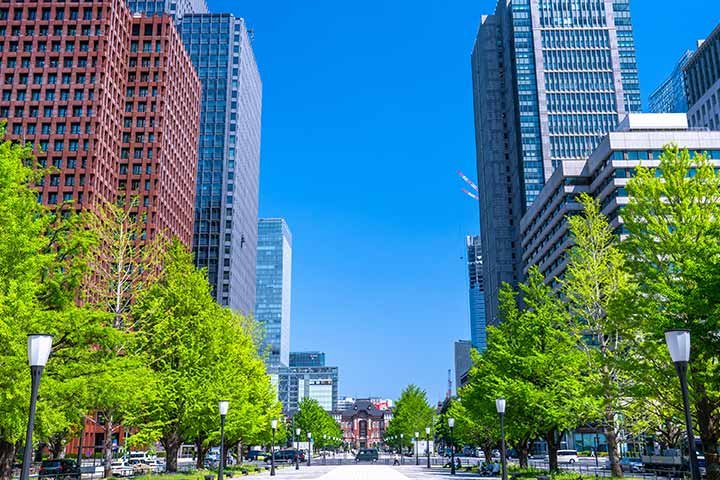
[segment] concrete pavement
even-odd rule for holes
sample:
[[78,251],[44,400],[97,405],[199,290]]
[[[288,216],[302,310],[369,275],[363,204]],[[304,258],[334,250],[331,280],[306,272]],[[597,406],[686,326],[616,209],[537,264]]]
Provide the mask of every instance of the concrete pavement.
[[[426,480],[442,478],[449,480],[453,478],[480,478],[477,474],[459,473],[455,476],[451,476],[448,469],[436,468],[429,469],[413,466],[395,467],[380,465],[360,465],[334,466],[317,466],[301,468],[298,472],[292,468],[286,468],[278,469],[276,479],[281,480]],[[270,474],[266,473],[262,475],[269,478]],[[486,480],[493,480],[491,477]]]

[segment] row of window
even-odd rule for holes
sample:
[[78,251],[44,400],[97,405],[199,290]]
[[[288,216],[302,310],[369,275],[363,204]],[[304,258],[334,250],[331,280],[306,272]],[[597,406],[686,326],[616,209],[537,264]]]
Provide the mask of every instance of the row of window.
[[88,64],[88,57],[82,57],[75,59],[72,57],[66,57],[61,64],[59,58],[55,57],[51,57],[47,63],[45,57],[36,57],[33,62],[30,57],[24,57],[20,59],[14,58],[6,58],[4,65],[0,59],[0,68],[6,68],[10,69],[21,68],[28,69],[32,67],[37,68],[64,68],[68,69],[76,67],[85,68],[89,65],[95,68],[97,61],[96,57],[91,58]]
[[[89,123],[82,128],[80,123],[72,123],[68,126],[66,123],[55,124],[53,129],[53,124],[47,123],[41,124],[40,133],[42,135],[61,134],[80,134],[84,131],[85,134],[92,134],[92,129]],[[38,133],[37,124],[27,124],[24,129],[22,123],[13,123],[11,129],[12,133],[15,135],[21,135],[25,134],[30,135],[34,135]]]
[[612,70],[612,62],[609,49],[579,49],[577,50],[543,50],[544,66],[545,70]]
[[609,132],[615,128],[618,122],[617,115],[595,115],[581,114],[577,115],[559,114],[550,113],[548,117],[550,133],[568,134],[573,133],[589,134]]
[[[98,25],[94,26],[90,25],[79,25],[79,31],[77,25],[55,26],[51,29],[47,26],[41,26],[37,27],[33,24],[21,26],[11,26],[9,31],[11,37],[34,37],[36,34],[41,37],[47,37],[51,35],[58,37],[73,37],[78,35],[83,36],[101,36],[103,33],[102,27]],[[8,28],[3,24],[0,28],[0,36],[5,37],[8,32]]]
[[12,14],[9,8],[0,8],[0,20],[8,20],[11,18],[16,21],[29,20],[41,20],[45,21],[56,20],[78,20],[82,18],[84,20],[103,19],[102,10],[98,9],[94,11],[92,7],[85,7],[81,9],[74,7],[67,9],[63,7],[56,8],[50,7],[44,7],[40,9],[30,8],[25,8],[19,6],[12,9]]
[[614,81],[612,72],[545,72],[546,91],[589,91],[614,91]]
[[609,48],[609,38],[607,30],[601,29],[596,29],[588,30],[585,29],[581,30],[542,30],[542,40],[543,48],[585,48]]
[[[58,83],[58,74],[52,73],[48,73],[45,75],[38,73],[32,75],[25,73],[16,74],[10,73],[4,75],[4,85],[11,85],[16,84],[27,85],[32,78],[32,85],[42,85],[46,83],[50,85],[54,85]],[[62,85],[78,84],[84,84],[89,80],[89,84],[95,84],[96,78],[95,74],[86,75],[85,73],[75,73],[73,78],[73,74],[69,73],[62,73],[59,78]]]
[[22,118],[26,117],[33,118],[50,118],[57,117],[61,118],[70,117],[93,117],[93,107],[73,106],[75,107],[60,106],[56,108],[50,106],[46,106],[42,108],[35,106],[28,106],[26,115],[26,107],[16,107],[12,110],[6,106],[0,106],[0,118],[9,118],[11,115],[16,118]]
[[32,101],[41,101],[41,99],[48,101],[53,101],[57,100],[64,101],[70,101],[71,99],[75,101],[92,100],[94,99],[94,90],[85,90],[77,89],[72,91],[68,89],[59,90],[54,90],[50,89],[45,91],[43,96],[41,90],[32,90],[29,96],[27,90],[17,90],[13,96],[13,90],[2,90],[2,100],[7,102],[12,100],[23,101],[31,100]]
[[[98,40],[59,40],[49,42],[45,41],[36,43],[37,52],[45,52],[49,51],[54,52],[91,52],[98,52]],[[31,53],[35,52],[35,47],[32,41],[22,42],[22,46],[19,41],[7,41],[4,43],[0,43],[0,52],[8,52],[12,53],[16,52]],[[62,36],[62,29],[55,35]]]
[[556,112],[617,112],[617,106],[616,97],[614,93],[565,93],[561,94],[547,94],[547,106],[549,111]]

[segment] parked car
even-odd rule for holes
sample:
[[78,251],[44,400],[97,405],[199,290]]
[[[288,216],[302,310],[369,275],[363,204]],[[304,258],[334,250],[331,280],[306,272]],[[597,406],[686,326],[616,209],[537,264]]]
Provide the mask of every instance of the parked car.
[[264,461],[270,454],[266,452],[259,450],[251,450],[248,452],[247,459],[249,461]]
[[58,459],[54,460],[43,460],[39,469],[38,477],[44,478],[53,477],[59,479],[70,479],[80,480],[81,471],[76,461],[69,459]]
[[578,455],[577,450],[557,450],[557,457],[558,463],[566,463],[573,464],[578,462]]
[[360,449],[355,458],[356,462],[364,461],[377,462],[379,457],[377,449],[373,449],[363,448],[365,449]]
[[620,461],[621,468],[625,472],[643,472],[643,464],[640,458],[627,457],[623,457]]
[[128,477],[134,475],[134,470],[132,466],[126,465],[124,461],[120,460],[116,460],[111,463],[111,471],[113,476],[122,477]]

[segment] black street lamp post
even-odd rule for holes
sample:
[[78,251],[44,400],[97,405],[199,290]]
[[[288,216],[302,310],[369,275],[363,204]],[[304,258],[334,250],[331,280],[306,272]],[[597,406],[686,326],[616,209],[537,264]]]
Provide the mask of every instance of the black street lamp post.
[[670,330],[665,333],[666,341],[670,354],[680,380],[683,398],[687,438],[692,480],[701,480],[695,444],[689,398],[687,375],[690,357],[690,332],[687,330]]
[[52,347],[52,336],[44,334],[32,334],[28,336],[28,361],[31,372],[31,397],[23,461],[20,480],[28,480],[30,464],[32,460],[32,437],[33,433],[37,399],[40,381],[44,367],[48,360]]
[[431,428],[427,426],[425,430],[426,434],[426,441],[427,461],[427,468],[429,469],[431,468],[430,457],[430,452],[429,439]]
[[[299,451],[299,446],[297,443],[294,445],[295,451],[295,469],[299,471],[299,456],[300,458]],[[300,428],[296,428],[294,432],[295,436],[294,438],[298,438],[298,443],[301,432]],[[295,439],[294,442],[295,444]]]
[[271,438],[271,465],[270,476],[276,476],[275,465],[275,436],[277,428],[278,421],[276,419],[272,419],[271,422],[272,435]]
[[502,476],[502,480],[507,480],[507,460],[506,447],[504,427],[504,418],[505,414],[506,400],[501,398],[502,399],[496,399],[496,409],[500,417],[501,431],[501,456]]
[[218,476],[218,480],[223,480],[225,462],[224,441],[224,429],[226,416],[229,408],[229,401],[220,401],[218,405],[220,415],[221,423],[221,433],[220,456],[219,469]]
[[448,424],[450,431],[450,437],[451,459],[451,475],[455,475],[456,473],[455,461],[454,446],[453,432],[455,421],[455,419],[451,417],[452,418],[448,418]]
[[420,465],[419,464],[419,432],[415,432],[415,442],[414,440],[415,446],[415,450],[416,456],[415,454],[416,460],[416,466]]
[[326,463],[326,455],[327,435],[325,434],[323,434],[323,441],[321,446],[322,450],[323,465],[327,464]]
[[400,436],[400,449],[401,465],[404,465],[404,451],[403,453],[404,444],[403,446],[404,440],[404,433],[401,433]]

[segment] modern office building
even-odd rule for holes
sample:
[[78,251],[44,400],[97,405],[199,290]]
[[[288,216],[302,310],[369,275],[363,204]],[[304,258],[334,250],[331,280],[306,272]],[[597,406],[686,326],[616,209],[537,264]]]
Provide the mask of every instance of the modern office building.
[[255,308],[255,318],[264,328],[264,340],[263,353],[267,356],[267,364],[270,371],[289,366],[290,360],[290,334],[292,255],[292,239],[290,231],[284,219],[273,218],[271,219],[260,219],[258,224],[257,287],[257,302]]
[[299,404],[305,397],[317,400],[321,407],[329,412],[337,409],[338,401],[339,368],[326,365],[309,367],[279,367],[278,372],[278,398],[283,405],[283,412],[287,415],[291,416],[298,411]]
[[720,130],[720,89],[720,25],[718,25],[704,41],[699,44],[696,51],[687,62],[684,69],[687,98],[689,106],[688,115],[690,126],[695,128],[704,127],[713,130]]
[[521,220],[522,241],[525,252],[523,259],[524,272],[536,264],[549,282],[562,278],[566,269],[568,260],[567,252],[572,245],[567,218],[581,211],[582,207],[577,201],[577,196],[582,192],[586,192],[598,200],[614,231],[621,236],[625,234],[622,223],[621,210],[628,202],[628,194],[625,187],[635,168],[639,166],[652,167],[659,165],[659,159],[665,145],[673,143],[692,152],[706,152],[720,167],[720,131],[703,131],[689,128],[686,114],[630,114],[620,125],[616,131],[609,133],[586,161],[563,165],[563,169],[558,169],[547,183],[537,200]]
[[208,13],[207,5],[205,0],[127,0],[127,5],[133,13],[137,12],[149,15],[164,14],[168,14],[177,19],[181,19],[184,15],[194,13]]
[[466,385],[469,379],[469,374],[472,367],[472,363],[471,352],[474,346],[469,340],[457,340],[454,345],[454,358],[455,380],[456,391]]
[[675,65],[671,73],[650,95],[648,109],[650,113],[686,113],[688,110],[688,103],[683,69],[692,55],[692,51],[686,50]]
[[472,346],[480,352],[486,351],[486,318],[484,284],[481,236],[466,236],[466,253],[468,272],[470,320]]
[[202,102],[193,249],[197,266],[206,268],[218,302],[244,313],[252,313],[256,303],[256,277],[257,231],[262,86],[245,21],[230,14],[203,14],[185,13],[178,21],[183,41],[202,82]]
[[612,130],[627,113],[641,110],[641,105],[633,34],[628,0],[606,0],[566,3],[541,0],[499,0],[494,15],[483,16],[472,55],[472,66],[480,205],[480,214],[487,324],[492,325],[501,320],[498,310],[498,295],[503,281],[515,286],[522,279],[519,223],[526,210],[535,200],[555,169],[564,162],[585,159],[599,143],[604,134]]
[[39,165],[55,168],[38,186],[40,202],[52,206],[64,203],[78,210],[124,199],[136,213],[147,217],[145,239],[159,233],[178,238],[187,245],[191,245],[197,156],[200,83],[170,17],[133,15],[121,0],[91,0],[81,4],[61,1],[12,3],[0,6],[0,57],[2,76],[0,118],[7,119],[8,138],[33,143]]
[[316,367],[325,365],[325,353],[316,351],[312,352],[290,352],[289,361],[289,367]]

